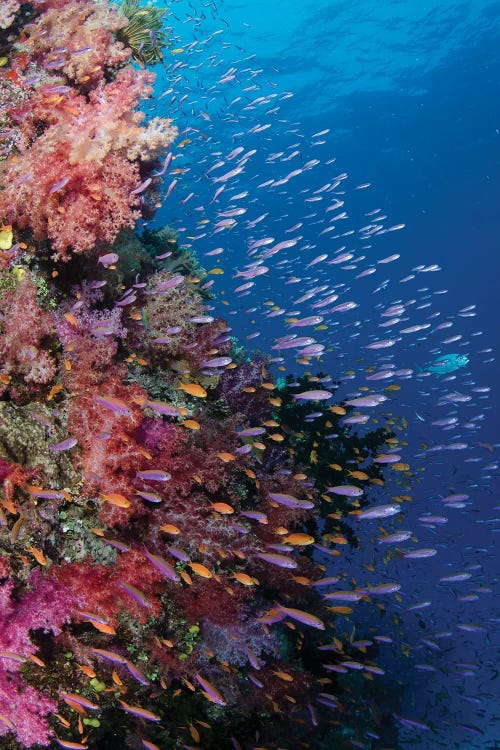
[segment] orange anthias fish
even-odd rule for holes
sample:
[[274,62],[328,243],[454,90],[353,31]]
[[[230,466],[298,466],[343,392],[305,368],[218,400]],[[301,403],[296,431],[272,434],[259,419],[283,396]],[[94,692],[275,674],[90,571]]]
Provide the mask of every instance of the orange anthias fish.
[[235,513],[234,508],[230,505],[226,503],[222,502],[216,502],[211,505],[213,510],[223,515],[229,515]]
[[195,383],[191,383],[187,384],[182,383],[177,387],[192,396],[201,398],[205,398],[207,395],[207,391],[200,385]]
[[219,452],[215,454],[225,463],[235,460],[235,456],[231,453],[227,452]]
[[110,493],[101,495],[102,499],[107,502],[117,507],[125,508],[129,508],[131,504],[130,500],[118,493]]
[[198,430],[200,429],[200,425],[198,421],[191,419],[189,419],[182,422],[181,421],[182,426],[186,427],[188,429],[194,430]]
[[165,524],[158,527],[159,529],[160,530],[173,535],[177,535],[181,533],[181,530],[176,526],[172,524]]
[[200,563],[189,563],[189,565],[193,571],[198,575],[205,578],[212,578],[213,574],[206,566]]
[[234,579],[243,585],[247,586],[258,585],[259,583],[258,579],[253,577],[248,574],[242,572],[238,572],[233,574]]
[[42,551],[37,548],[33,547],[28,547],[27,550],[29,552],[34,556],[36,560],[40,565],[45,566],[47,565],[47,561]]
[[296,546],[303,546],[313,544],[315,541],[314,537],[305,533],[297,532],[284,537],[284,542],[291,545]]

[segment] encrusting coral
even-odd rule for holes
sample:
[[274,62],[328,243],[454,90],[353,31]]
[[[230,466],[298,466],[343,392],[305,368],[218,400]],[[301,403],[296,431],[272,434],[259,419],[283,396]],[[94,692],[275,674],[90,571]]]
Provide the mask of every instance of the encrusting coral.
[[[311,555],[312,544],[335,558],[341,539],[323,538],[314,521],[322,503],[308,472],[306,456],[298,463],[290,427],[297,415],[260,360],[250,362],[236,348],[226,322],[211,315],[205,306],[208,284],[194,257],[173,247],[170,262],[162,243],[177,239],[166,230],[137,237],[131,230],[148,205],[149,191],[161,189],[161,163],[177,132],[169,120],[145,121],[137,103],[151,92],[152,74],[131,65],[131,50],[122,43],[127,20],[106,0],[45,0],[14,20],[8,65],[0,74],[0,94],[10,100],[2,120],[0,292],[0,734],[9,749],[56,743],[65,748],[147,747],[168,750],[193,742],[207,749],[256,744],[280,745],[278,722],[287,746],[318,745],[327,732],[337,690],[349,701],[336,673],[354,647],[335,625],[339,607],[327,607],[319,592],[326,570]],[[366,673],[375,671],[376,644],[363,654]],[[2,25],[18,10],[17,3],[9,3]],[[146,61],[154,54],[142,50],[134,55]],[[327,665],[318,644],[330,651]]]

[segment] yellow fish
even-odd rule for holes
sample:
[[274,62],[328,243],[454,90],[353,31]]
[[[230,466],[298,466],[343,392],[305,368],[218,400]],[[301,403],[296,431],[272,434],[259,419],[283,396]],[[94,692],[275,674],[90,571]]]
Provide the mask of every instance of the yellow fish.
[[314,543],[315,541],[314,537],[302,532],[297,532],[284,537],[284,542],[293,546],[304,546],[309,545]]
[[79,323],[76,317],[71,313],[65,313],[64,316],[63,316],[69,324],[77,328],[79,325]]
[[346,414],[346,409],[342,407],[338,406],[331,406],[329,409],[331,412],[336,414],[342,416]]
[[158,527],[160,531],[164,531],[165,532],[173,535],[177,535],[181,534],[181,530],[176,526],[172,524],[165,524]]
[[235,460],[235,456],[231,453],[225,452],[219,452],[215,454],[225,463]]
[[242,572],[238,572],[233,574],[233,578],[234,578],[243,585],[247,586],[258,585],[259,583],[258,579],[251,576]]
[[280,671],[273,671],[273,675],[274,674],[281,679],[285,681],[291,682],[294,680],[293,676],[287,673]]

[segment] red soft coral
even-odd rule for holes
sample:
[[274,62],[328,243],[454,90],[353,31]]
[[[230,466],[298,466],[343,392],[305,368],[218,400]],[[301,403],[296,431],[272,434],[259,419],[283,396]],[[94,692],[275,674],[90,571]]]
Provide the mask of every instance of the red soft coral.
[[[128,509],[111,504],[103,504],[101,521],[112,525],[124,522],[134,514],[136,506],[140,509],[141,505],[134,497],[134,486],[137,472],[148,467],[148,463],[140,444],[134,439],[134,431],[142,420],[142,411],[132,400],[144,398],[144,392],[135,384],[127,387],[118,381],[115,375],[109,375],[106,385],[99,389],[89,393],[81,392],[72,400],[68,414],[72,435],[77,438],[82,450],[81,462],[85,481],[85,492],[90,495],[116,493],[124,495],[131,503]],[[117,414],[95,400],[96,396],[116,398],[126,403],[130,409],[130,415]]]
[[[183,615],[190,623],[208,620],[213,623],[230,626],[236,624],[249,615],[248,603],[255,597],[249,589],[242,586],[232,588],[225,585],[224,578],[219,581],[213,578],[209,580],[194,579],[192,587],[184,588],[179,588],[174,591],[173,596]],[[217,602],[216,608],[213,603]]]
[[[57,582],[79,597],[80,609],[94,613],[105,619],[108,624],[116,626],[118,616],[122,611],[131,616],[137,621],[144,624],[149,616],[159,617],[163,609],[158,596],[165,592],[172,583],[167,581],[155,567],[149,563],[142,553],[136,549],[121,553],[115,566],[107,567],[93,563],[91,560],[66,564],[52,569],[51,573]],[[122,586],[122,583],[139,589],[148,601],[150,606],[145,607],[136,602]],[[83,620],[85,615],[80,614]]]

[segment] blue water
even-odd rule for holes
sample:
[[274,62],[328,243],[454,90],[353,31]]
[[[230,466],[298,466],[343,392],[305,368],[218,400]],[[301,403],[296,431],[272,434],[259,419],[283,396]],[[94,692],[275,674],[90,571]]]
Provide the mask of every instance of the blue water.
[[[402,528],[414,529],[422,547],[435,547],[439,554],[424,561],[391,560],[386,566],[373,539],[376,525],[362,539],[362,551],[352,558],[352,574],[368,580],[360,565],[376,561],[373,583],[398,579],[403,585],[402,601],[387,604],[396,644],[380,653],[388,678],[402,687],[404,715],[429,723],[430,731],[400,730],[400,746],[406,748],[493,748],[500,737],[498,710],[498,563],[495,540],[498,493],[498,398],[494,388],[500,381],[497,361],[500,211],[500,3],[476,0],[462,3],[404,0],[393,2],[303,2],[201,3],[177,1],[168,20],[178,51],[160,72],[150,114],[173,117],[187,142],[173,164],[186,170],[153,224],[171,223],[180,231],[182,244],[191,244],[207,268],[220,267],[226,273],[212,276],[217,294],[213,309],[225,315],[246,347],[270,352],[277,338],[292,333],[311,335],[311,329],[289,328],[285,322],[294,308],[312,314],[294,301],[317,284],[349,281],[349,291],[339,302],[353,298],[359,306],[316,338],[327,346],[322,362],[299,365],[289,351],[278,352],[287,371],[323,370],[338,378],[351,367],[357,378],[345,381],[344,394],[368,384],[380,392],[390,381],[366,383],[363,373],[376,357],[392,356],[398,368],[414,368],[414,373],[392,397],[387,409],[409,421],[404,461],[427,470],[411,493]],[[454,326],[438,335],[406,336],[388,351],[366,350],[367,344],[391,335],[379,327],[382,307],[415,297],[406,327],[424,320],[426,303]],[[333,233],[319,234],[327,226],[319,189],[347,172],[333,195],[345,202],[346,219],[339,219],[339,233],[370,223],[365,214],[380,207],[386,226],[405,224],[404,229],[361,240],[357,234],[333,240]],[[252,242],[272,235],[277,243],[300,234],[300,243],[265,262],[270,268],[243,297],[233,290],[246,280],[233,275],[258,257],[247,254]],[[371,262],[362,260],[357,270],[343,272],[322,262],[306,268],[320,253],[337,251],[342,241],[356,254],[380,259],[398,253],[402,258],[357,281],[354,277]],[[442,352],[467,354],[471,362],[448,382],[415,374]],[[237,158],[214,170],[214,164],[239,145],[252,152],[241,173],[223,183],[216,176],[236,167]],[[231,228],[216,232],[220,214],[240,206],[246,209]],[[465,570],[472,572],[472,581],[455,586],[439,584],[439,577]],[[470,495],[464,508],[443,509],[442,497],[456,492]],[[278,188],[264,186],[315,159],[319,162]],[[427,512],[444,513],[449,522],[424,529],[418,518]],[[418,265],[440,267],[407,282],[400,281]],[[453,390],[472,398],[439,406],[442,395]],[[450,432],[431,423],[449,415],[457,419]],[[479,624],[485,631],[473,633],[456,628],[458,624]],[[476,589],[477,601],[461,603],[457,598]],[[287,312],[269,319],[270,303]],[[439,449],[449,443],[465,443],[465,449]],[[455,334],[462,337],[446,346],[439,342]],[[409,609],[423,600],[431,603],[422,609]],[[214,200],[215,191],[224,185],[224,191]],[[219,247],[223,253],[204,257]],[[254,126],[270,126],[252,134]],[[432,666],[432,673],[414,665]]]

